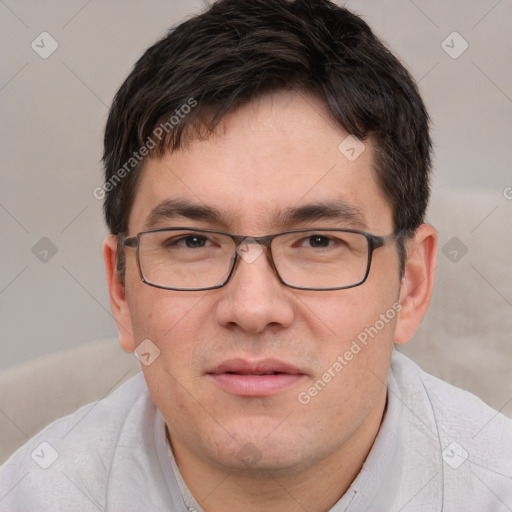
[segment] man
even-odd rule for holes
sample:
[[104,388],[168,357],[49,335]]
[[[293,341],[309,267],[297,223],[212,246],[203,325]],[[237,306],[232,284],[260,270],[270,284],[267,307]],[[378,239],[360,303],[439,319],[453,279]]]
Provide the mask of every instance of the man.
[[[0,510],[223,511],[499,511],[512,509],[512,424],[472,395],[433,378],[393,348],[410,340],[427,310],[432,293],[437,245],[435,228],[422,223],[429,196],[430,142],[426,109],[409,74],[356,15],[325,0],[220,0],[203,13],[178,26],[144,54],[115,97],[105,132],[105,214],[111,233],[103,245],[112,308],[124,350],[137,352],[143,371],[106,398],[50,425],[9,459],[0,472]],[[47,470],[35,466],[29,453],[42,441],[60,454]]]

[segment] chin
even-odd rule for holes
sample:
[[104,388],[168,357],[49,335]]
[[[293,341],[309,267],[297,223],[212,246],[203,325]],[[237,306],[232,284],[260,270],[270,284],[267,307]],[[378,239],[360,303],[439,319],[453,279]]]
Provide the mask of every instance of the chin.
[[[235,472],[240,475],[269,477],[269,473],[277,477],[299,473],[325,457],[330,449],[325,450],[322,446],[315,447],[311,440],[304,440],[299,436],[283,432],[279,435],[271,429],[267,428],[256,431],[253,426],[250,434],[247,429],[243,431],[235,429],[230,430],[233,435],[233,443],[226,444],[216,443],[217,448],[214,454],[210,452],[210,456],[216,465],[220,466],[223,470]],[[213,442],[206,445],[211,449]],[[305,454],[304,450],[305,446],[309,447]]]
[[270,473],[273,477],[281,477],[299,473],[309,466],[303,457],[297,458],[288,451],[287,453],[278,453],[272,452],[268,449],[260,450],[252,443],[248,442],[239,450],[235,453],[225,454],[222,459],[216,461],[223,469],[241,475],[246,475],[251,478],[258,477],[268,479]]

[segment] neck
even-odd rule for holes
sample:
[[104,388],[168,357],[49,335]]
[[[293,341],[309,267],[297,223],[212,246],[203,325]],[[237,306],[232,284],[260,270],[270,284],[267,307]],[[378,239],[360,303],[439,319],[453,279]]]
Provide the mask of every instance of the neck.
[[243,473],[235,469],[231,470],[213,465],[199,458],[173,437],[172,444],[173,452],[184,481],[193,496],[205,512],[224,512],[232,510],[233,503],[237,503],[237,508],[246,512],[259,512],[269,510],[276,512],[327,512],[344,495],[360,471],[370,451],[379,430],[386,404],[386,395],[359,429],[342,445],[327,457],[299,472],[282,474],[275,471],[264,470]]

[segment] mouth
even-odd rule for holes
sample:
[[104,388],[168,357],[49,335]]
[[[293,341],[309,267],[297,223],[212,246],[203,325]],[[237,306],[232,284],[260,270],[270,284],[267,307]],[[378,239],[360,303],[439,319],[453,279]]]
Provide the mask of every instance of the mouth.
[[282,361],[270,359],[254,362],[241,359],[231,359],[220,364],[206,374],[210,378],[223,390],[235,395],[250,397],[261,397],[274,395],[295,385],[307,376],[298,368]]

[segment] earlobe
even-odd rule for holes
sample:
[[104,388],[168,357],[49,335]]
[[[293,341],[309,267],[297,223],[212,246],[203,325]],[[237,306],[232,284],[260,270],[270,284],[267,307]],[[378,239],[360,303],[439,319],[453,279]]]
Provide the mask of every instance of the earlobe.
[[407,261],[404,276],[402,280],[400,294],[400,303],[402,307],[397,322],[395,332],[395,343],[405,344],[411,340],[427,311],[429,306],[433,291],[437,251],[437,233],[431,225],[423,224],[415,231],[413,238],[407,239]]
[[125,289],[120,281],[116,266],[117,256],[117,240],[114,235],[110,235],[103,241],[103,253],[106,272],[106,276],[109,293],[111,309],[118,328],[121,347],[128,352],[133,352],[135,348],[131,319],[125,293]]

